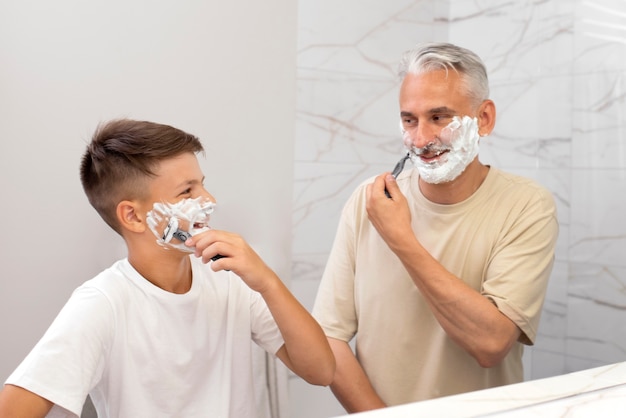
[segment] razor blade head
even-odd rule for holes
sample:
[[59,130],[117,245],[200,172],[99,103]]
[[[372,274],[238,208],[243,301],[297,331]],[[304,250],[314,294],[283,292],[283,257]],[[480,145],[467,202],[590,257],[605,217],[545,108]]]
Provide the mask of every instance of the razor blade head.
[[182,242],[184,242],[191,237],[191,234],[187,232],[177,229],[177,230],[173,232],[173,237],[177,239]]
[[164,231],[162,238],[165,243],[168,243],[174,238],[182,242],[184,242],[191,237],[191,234],[178,228],[179,224],[176,217],[171,217]]
[[162,240],[166,243],[170,242],[173,237],[175,232],[178,230],[178,222],[177,218],[173,217],[171,217],[163,233]]

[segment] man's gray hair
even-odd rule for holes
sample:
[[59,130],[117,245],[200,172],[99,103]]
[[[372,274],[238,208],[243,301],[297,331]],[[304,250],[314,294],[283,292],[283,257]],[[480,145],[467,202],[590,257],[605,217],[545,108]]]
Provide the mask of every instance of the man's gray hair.
[[398,73],[402,79],[408,74],[419,74],[432,71],[453,69],[461,76],[469,95],[477,105],[489,98],[489,83],[485,66],[480,57],[470,50],[448,43],[425,43],[405,52],[402,56],[399,64]]

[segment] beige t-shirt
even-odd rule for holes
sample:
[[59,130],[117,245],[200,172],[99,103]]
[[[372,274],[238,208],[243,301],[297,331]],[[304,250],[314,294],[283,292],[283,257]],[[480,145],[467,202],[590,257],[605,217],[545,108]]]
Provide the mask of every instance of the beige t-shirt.
[[471,197],[458,204],[442,205],[430,202],[419,191],[417,170],[404,171],[397,179],[398,185],[408,200],[412,216],[412,231],[427,250],[448,270],[495,303],[502,313],[518,325],[523,334],[500,365],[489,369],[482,367],[446,335],[399,260],[386,245],[368,219],[365,204],[365,182],[354,192],[344,208],[333,247],[320,286],[313,313],[329,337],[349,341],[356,335],[356,355],[378,394],[389,406],[523,381],[522,343],[532,344],[535,338],[548,280],[552,269],[558,228],[554,200],[548,191],[530,180],[491,168],[485,181]]

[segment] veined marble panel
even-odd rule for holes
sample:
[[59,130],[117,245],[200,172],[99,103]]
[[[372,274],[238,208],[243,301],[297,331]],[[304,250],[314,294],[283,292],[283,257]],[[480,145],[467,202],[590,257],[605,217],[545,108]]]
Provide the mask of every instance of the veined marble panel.
[[480,55],[487,66],[491,80],[527,80],[550,75],[569,75],[571,65],[573,14],[574,3],[570,0],[533,0],[504,2],[496,0],[462,0],[451,2],[449,39],[453,42],[471,49]]
[[483,139],[481,145],[481,157],[500,167],[521,168],[565,168],[569,166],[571,150],[572,98],[571,86],[572,80],[568,77],[546,77],[541,78],[517,81],[503,81],[492,83],[492,99],[496,103],[497,119],[495,129],[490,136]]
[[304,71],[311,77],[300,78],[296,128],[295,162],[368,163],[381,163],[394,161],[401,154],[403,147],[399,132],[398,89],[399,85],[394,78],[383,79],[351,76],[344,74],[323,79],[317,78],[308,71]]
[[626,363],[618,363],[564,375],[445,397],[361,413],[359,417],[377,418],[440,417],[460,418],[485,416],[516,417],[599,416],[621,416],[625,406],[626,383],[624,377]]
[[[573,264],[571,273],[569,290],[570,296],[580,299],[589,300],[597,304],[616,309],[615,322],[623,323],[626,327],[626,321],[621,321],[621,311],[626,309],[626,267],[614,267],[588,263],[583,265]],[[624,337],[626,342],[626,333]]]
[[[574,113],[573,124],[574,128],[572,144],[572,167],[577,168],[595,168],[602,169],[613,168],[626,169],[626,71],[608,72],[603,70],[603,65],[599,64],[601,71],[589,74],[580,75],[575,77]],[[621,59],[626,63],[626,47]]]
[[603,360],[593,360],[593,359],[577,357],[573,355],[567,355],[567,351],[565,354],[565,371],[566,373],[584,370],[597,367],[606,366],[607,362]]
[[328,253],[332,244],[342,208],[350,195],[358,185],[370,177],[392,169],[392,165],[376,164],[372,165],[340,164],[315,164],[298,163],[295,167],[295,175],[293,225],[294,242],[293,247],[294,254],[305,254]]
[[415,43],[433,39],[440,39],[448,34],[444,22],[448,12],[448,1],[416,0],[396,0],[392,2],[381,2],[377,0],[345,0],[338,2],[333,0],[299,1],[298,67],[340,73],[363,74],[386,77],[390,74],[394,75],[400,53]]
[[570,416],[581,417],[587,417],[596,416],[605,417],[618,416],[619,411],[623,411],[626,397],[626,383],[622,385],[570,396],[552,401],[500,413],[508,418],[526,418],[530,416],[538,418],[566,417]]
[[556,261],[549,282],[539,327],[537,338],[533,348],[546,351],[563,353],[566,334],[568,290],[568,280],[569,266],[567,262],[563,261]]
[[604,170],[572,169],[572,178],[571,221],[570,230],[570,245],[569,256],[571,261],[575,263],[587,263],[622,267],[626,266],[625,250],[626,246],[626,222],[623,217],[626,212],[626,169]]
[[549,282],[536,339],[534,346],[525,347],[524,357],[529,359],[525,364],[525,380],[529,380],[563,374],[565,362],[565,350],[567,325],[567,302],[568,270],[569,266],[567,262],[556,260]]
[[575,48],[574,74],[581,74],[595,73],[599,71],[626,71],[626,3],[622,0],[584,0],[576,2],[575,43]]
[[626,311],[626,267],[611,266],[587,263],[583,264],[571,263],[568,305],[567,355],[602,362],[606,364],[623,360],[626,356],[626,323],[623,319]]
[[[444,22],[448,9],[447,2],[421,1],[398,1],[383,3],[375,1],[352,0],[339,2],[323,0],[315,2],[299,2],[299,15],[297,127],[295,146],[295,161],[369,164],[378,163],[387,164],[396,162],[403,150],[398,127],[398,81],[396,71],[401,53],[416,43],[438,38],[447,31],[440,31],[435,21]],[[353,18],[356,9],[360,18]]]
[[531,360],[529,365],[525,367],[525,381],[557,376],[563,374],[566,369],[566,357],[564,351],[555,351],[533,348]]

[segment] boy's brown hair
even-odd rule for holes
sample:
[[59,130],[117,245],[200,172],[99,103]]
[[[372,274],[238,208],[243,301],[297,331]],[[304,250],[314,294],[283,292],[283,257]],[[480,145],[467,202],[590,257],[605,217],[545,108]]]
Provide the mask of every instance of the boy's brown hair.
[[121,231],[116,215],[117,204],[124,200],[141,199],[148,196],[147,180],[155,175],[154,170],[161,161],[189,152],[194,154],[205,151],[198,138],[171,126],[151,122],[126,119],[118,119],[99,125],[94,134],[81,160],[80,171],[81,183],[90,203],[109,226],[121,235]]

